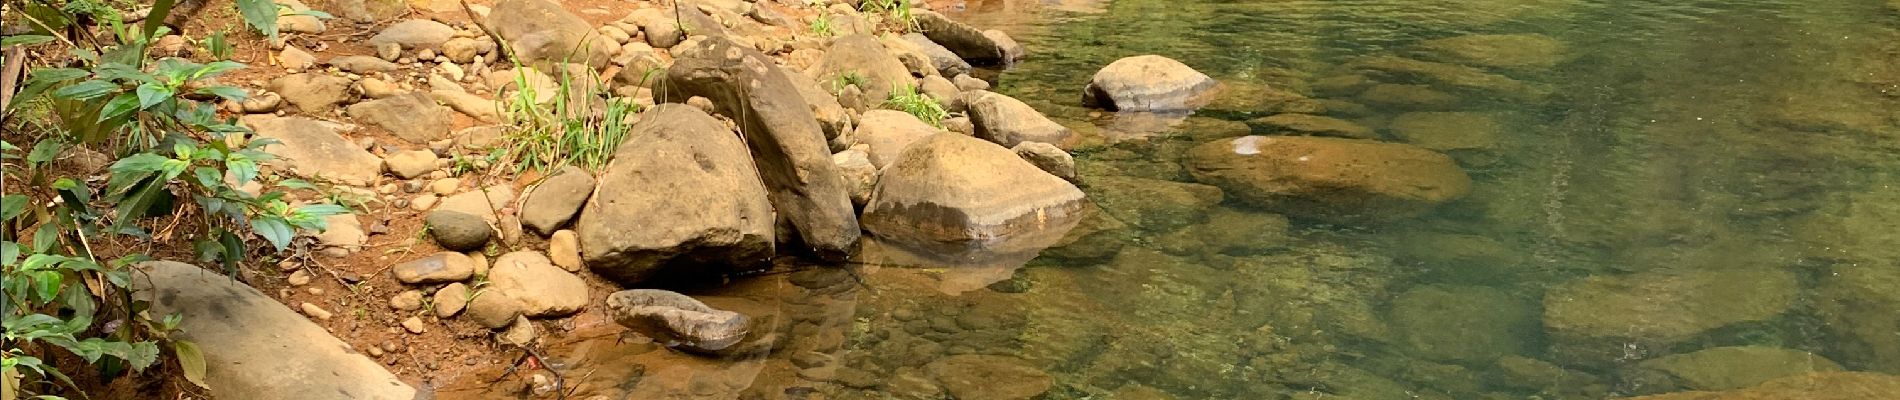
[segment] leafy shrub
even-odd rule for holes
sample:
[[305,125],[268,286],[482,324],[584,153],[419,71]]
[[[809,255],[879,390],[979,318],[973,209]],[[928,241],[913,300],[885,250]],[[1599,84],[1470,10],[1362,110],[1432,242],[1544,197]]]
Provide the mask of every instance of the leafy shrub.
[[926,94],[919,93],[913,85],[897,85],[892,89],[890,98],[885,102],[885,107],[895,110],[906,112],[931,125],[941,128],[943,119],[948,118],[948,113],[936,99]]

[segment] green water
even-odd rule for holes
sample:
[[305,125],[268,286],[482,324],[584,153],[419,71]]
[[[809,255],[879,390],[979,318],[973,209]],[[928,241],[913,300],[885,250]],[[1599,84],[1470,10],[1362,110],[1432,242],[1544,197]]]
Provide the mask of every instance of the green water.
[[[1777,376],[1834,368],[1900,374],[1900,34],[1900,4],[1875,0],[1808,1],[1404,0],[1296,1],[1118,0],[1111,1],[971,2],[958,18],[1008,31],[1031,50],[1028,61],[993,76],[998,89],[1099,140],[1075,152],[1085,189],[1101,210],[1065,242],[1023,265],[949,266],[927,262],[898,262],[762,276],[703,293],[711,304],[756,315],[769,344],[725,359],[702,359],[594,337],[553,346],[586,392],[617,398],[940,398],[1036,384],[1021,367],[1048,374],[1047,399],[1593,399],[1748,385]],[[1272,133],[1245,121],[1300,107],[1376,129],[1385,141],[1403,142],[1392,122],[1412,110],[1368,98],[1359,80],[1424,85],[1453,97],[1431,111],[1468,112],[1496,125],[1495,133],[1450,152],[1475,180],[1472,194],[1418,218],[1352,226],[1286,218],[1197,195],[1179,160],[1190,146],[1225,137]],[[1080,90],[1095,70],[1122,56],[1157,54],[1180,60],[1226,83],[1226,94],[1212,106],[1162,128],[1081,108]],[[1427,49],[1436,40],[1479,34],[1536,35],[1561,48],[1549,65],[1496,68],[1499,58],[1463,59]],[[1449,87],[1444,81],[1366,72],[1366,59],[1392,56],[1478,68],[1546,94]]]

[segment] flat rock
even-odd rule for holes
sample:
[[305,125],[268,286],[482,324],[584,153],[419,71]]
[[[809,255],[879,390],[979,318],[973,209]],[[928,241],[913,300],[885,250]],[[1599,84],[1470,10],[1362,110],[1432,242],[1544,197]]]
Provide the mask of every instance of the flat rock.
[[361,184],[373,181],[383,170],[382,159],[372,154],[338,134],[327,123],[299,117],[278,117],[266,115],[255,115],[241,118],[242,123],[253,130],[258,138],[276,139],[281,143],[265,146],[263,150],[277,156],[271,163],[287,168],[295,175],[307,178],[328,178]]
[[455,29],[445,24],[427,19],[410,19],[390,25],[374,36],[369,39],[369,43],[374,46],[390,43],[399,45],[405,49],[435,49],[455,36]]
[[1821,372],[1780,378],[1744,389],[1719,392],[1700,391],[1633,397],[1628,400],[1860,400],[1892,398],[1894,393],[1900,393],[1900,377],[1872,372]]
[[349,89],[352,82],[347,78],[317,73],[301,73],[282,76],[275,79],[270,83],[270,90],[280,94],[284,99],[304,113],[313,114],[325,113],[350,100]]
[[1566,60],[1567,45],[1548,36],[1532,33],[1515,34],[1481,34],[1450,37],[1419,42],[1417,46],[1431,57],[1442,61],[1473,66],[1494,68],[1522,72],[1530,72],[1546,70]]
[[345,71],[364,75],[396,71],[400,67],[392,62],[386,61],[374,56],[351,55],[332,58],[325,63]]
[[1125,223],[1156,231],[1168,231],[1200,222],[1207,216],[1207,211],[1219,205],[1225,199],[1221,189],[1210,185],[1121,176],[1094,176],[1083,178],[1093,201],[1110,215]]
[[730,311],[715,309],[693,298],[674,292],[650,289],[635,289],[612,293],[607,300],[608,312],[616,322],[633,330],[651,337],[669,347],[704,353],[715,353],[733,346],[745,337],[750,327],[750,319],[744,315]]
[[712,100],[722,115],[737,116],[775,209],[795,227],[803,243],[822,259],[841,260],[855,247],[861,231],[844,182],[831,161],[824,135],[810,108],[781,68],[770,57],[721,37],[706,37],[678,58],[668,72],[669,91],[679,98],[702,96]]
[[209,396],[220,399],[269,399],[306,400],[344,398],[386,400],[412,400],[418,393],[374,361],[350,349],[348,345],[269,296],[224,275],[187,264],[161,261],[138,264],[139,279],[133,279],[136,297],[149,302],[155,315],[177,314],[184,317],[173,338],[197,343],[205,361]]
[[1448,153],[1467,151],[1478,151],[1495,150],[1503,129],[1496,114],[1475,112],[1413,112],[1400,115],[1392,120],[1388,128],[1395,136],[1409,143],[1425,148]]
[[475,261],[463,254],[450,251],[444,251],[414,260],[398,264],[392,267],[391,271],[398,280],[404,283],[416,284],[456,282],[468,279],[473,275],[476,268]]
[[385,164],[392,173],[403,179],[413,179],[427,174],[435,170],[438,158],[434,152],[429,150],[407,150],[391,154],[384,158]]
[[1424,213],[1439,205],[1462,197],[1470,191],[1471,179],[1448,156],[1413,146],[1362,140],[1316,137],[1246,136],[1219,140],[1194,147],[1187,155],[1189,172],[1199,181],[1221,187],[1227,195],[1265,209],[1290,215],[1338,221],[1355,221],[1410,217]]
[[1084,90],[1084,105],[1116,111],[1146,111],[1161,112],[1190,111],[1207,104],[1218,91],[1219,82],[1177,60],[1155,55],[1143,55],[1123,58],[1113,62],[1096,73]]
[[942,76],[958,76],[969,73],[973,68],[969,63],[952,51],[921,33],[912,32],[902,36],[903,39],[917,46],[918,50],[928,57],[931,62]]
[[566,166],[545,179],[526,193],[521,201],[521,221],[523,225],[542,235],[548,235],[564,226],[577,215],[595,189],[596,181],[592,174],[576,166]]
[[1069,181],[1073,181],[1077,179],[1075,163],[1073,156],[1052,144],[1037,142],[1022,142],[1010,149],[1024,160],[1051,174]]
[[1072,226],[1082,215],[1084,194],[1073,185],[1041,170],[1018,157],[1012,152],[995,144],[962,135],[935,134],[913,143],[893,162],[884,168],[864,217],[867,230],[873,234],[900,243],[915,247],[961,249],[1014,236],[1046,231],[1058,226]]
[[999,144],[1006,147],[1012,147],[1023,142],[1039,142],[1048,143],[1063,149],[1069,149],[1081,139],[1074,131],[1051,120],[1025,103],[1012,97],[986,91],[964,92],[962,102],[967,105],[969,115],[975,127],[976,136]]
[[1534,337],[1538,329],[1536,312],[1528,302],[1513,298],[1501,290],[1480,286],[1427,285],[1414,288],[1398,295],[1393,301],[1390,321],[1401,348],[1408,353],[1435,360],[1487,364],[1503,356],[1524,354],[1531,348],[1526,338]]
[[501,113],[504,108],[499,102],[462,91],[446,90],[432,90],[429,95],[436,101],[456,111],[486,123],[495,123],[501,121]]
[[721,123],[697,108],[673,104],[657,106],[643,115],[602,175],[595,195],[576,222],[584,261],[593,272],[630,286],[660,275],[716,275],[758,265],[774,254],[774,221],[771,204],[743,143]]
[[530,251],[516,251],[498,257],[489,271],[490,289],[519,301],[522,315],[537,317],[556,317],[569,315],[578,312],[587,305],[589,298],[588,286],[580,277],[553,265],[547,257],[538,252]]
[[1765,346],[1733,346],[1704,349],[1690,353],[1672,355],[1644,361],[1637,368],[1660,373],[1675,381],[1666,383],[1644,382],[1645,386],[1665,385],[1690,390],[1725,390],[1746,388],[1775,379],[1817,372],[1842,371],[1841,366],[1823,357],[1803,351]]
[[599,34],[590,23],[569,12],[559,4],[543,0],[498,0],[487,18],[486,25],[514,48],[514,54],[525,62],[552,63],[574,62],[597,68],[604,67],[618,48],[618,43]]
[[571,230],[559,230],[549,236],[547,253],[551,261],[556,265],[571,272],[578,272],[584,265],[580,254],[578,233]]
[[475,191],[466,192],[446,197],[442,199],[436,209],[456,211],[481,217],[490,224],[499,224],[500,220],[497,211],[510,206],[515,198],[513,190],[505,185],[498,185]]
[[1371,129],[1355,123],[1335,118],[1307,114],[1285,113],[1249,120],[1247,124],[1267,131],[1263,133],[1274,134],[1335,137],[1358,139],[1377,139],[1379,135]]
[[873,166],[881,168],[896,158],[906,146],[917,140],[944,131],[929,125],[907,113],[891,110],[870,110],[861,115],[855,134],[860,143],[869,145],[868,157]]
[[432,296],[432,302],[433,310],[437,317],[446,319],[455,316],[464,310],[468,304],[471,293],[467,285],[459,282],[449,284],[438,290]]
[[1025,400],[1037,398],[1054,387],[1054,380],[1051,376],[1015,357],[988,355],[963,354],[947,357],[930,363],[925,368],[953,397],[963,399]]
[[1369,87],[1359,94],[1358,99],[1367,104],[1388,108],[1410,110],[1445,110],[1454,107],[1460,101],[1457,97],[1434,89],[1428,85],[1394,84],[1377,84]]
[[436,104],[426,93],[409,93],[355,104],[348,107],[348,113],[352,118],[387,129],[396,136],[412,143],[424,144],[447,137],[449,127],[451,120],[448,109]]
[[1629,351],[1655,351],[1715,329],[1734,324],[1775,318],[1793,307],[1800,289],[1796,276],[1790,272],[1770,269],[1660,271],[1623,275],[1601,275],[1575,280],[1550,289],[1544,296],[1544,324],[1552,336],[1554,351],[1582,362],[1604,362],[1617,359]]
[[[1893,336],[1895,326],[1900,326],[1900,314],[1892,311],[1900,309],[1900,270],[1885,264],[1871,262],[1835,267],[1830,274],[1824,274],[1815,294],[1814,307],[1834,341],[1831,345],[1841,350],[1845,361],[1862,365],[1869,369],[1890,373],[1900,373],[1900,343]],[[1872,222],[1881,219],[1868,217],[1867,230],[1854,230],[1849,232],[1883,232],[1890,226]],[[1880,241],[1892,239],[1864,238],[1860,245],[1878,245]]]

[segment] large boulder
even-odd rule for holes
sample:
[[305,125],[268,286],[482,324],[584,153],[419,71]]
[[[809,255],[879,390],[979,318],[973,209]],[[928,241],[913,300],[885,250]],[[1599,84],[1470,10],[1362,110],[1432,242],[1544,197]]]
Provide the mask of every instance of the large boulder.
[[1207,104],[1218,91],[1219,82],[1176,60],[1156,55],[1143,55],[1123,58],[1113,62],[1096,73],[1084,90],[1084,104],[1109,110],[1166,112],[1175,111],[1190,111]]
[[824,135],[810,108],[786,74],[770,57],[722,37],[707,37],[686,50],[668,71],[667,89],[675,98],[706,97],[712,101],[721,114],[735,117],[740,125],[777,212],[791,222],[805,244],[823,259],[842,260],[855,245],[860,234],[857,218],[849,198],[849,189],[830,158]]
[[1682,271],[1660,271],[1623,275],[1599,275],[1572,281],[1550,289],[1544,296],[1544,324],[1553,340],[1553,351],[1578,364],[1609,364],[1632,352],[1660,351],[1709,331],[1739,323],[1765,321],[1776,318],[1794,306],[1801,288],[1797,277],[1791,272],[1773,269],[1714,270],[1697,269]]
[[954,20],[935,12],[914,8],[912,12],[919,29],[927,38],[941,45],[969,62],[977,64],[1005,64],[1012,63],[1023,56],[1022,49],[1011,40],[1000,44],[997,39],[1007,36],[994,35]]
[[871,200],[864,213],[865,227],[874,235],[913,247],[962,249],[996,240],[1066,224],[1071,225],[1082,216],[1084,194],[1070,183],[1047,173],[1021,159],[1009,150],[988,142],[957,134],[935,134],[913,143],[893,162],[884,168]]
[[271,92],[280,94],[283,99],[304,113],[313,115],[325,113],[350,100],[349,88],[352,82],[349,78],[318,73],[300,73],[280,77],[273,80],[269,88]]
[[450,110],[437,104],[429,95],[417,91],[406,94],[354,104],[348,107],[348,114],[354,119],[386,129],[399,138],[413,143],[424,144],[447,137],[451,121]]
[[575,166],[567,166],[548,177],[526,194],[521,202],[521,222],[527,227],[542,235],[551,235],[569,222],[581,209],[595,189],[596,181],[593,175],[587,171]]
[[920,33],[913,32],[903,35],[902,39],[910,42],[928,58],[941,75],[952,77],[969,73],[972,69],[971,65],[954,52],[932,40],[928,37]]
[[1315,137],[1244,136],[1206,143],[1190,150],[1187,157],[1188,170],[1197,180],[1224,188],[1229,196],[1263,208],[1295,216],[1342,221],[1364,220],[1416,216],[1440,204],[1463,197],[1471,188],[1471,179],[1448,156],[1413,146],[1362,140]]
[[241,118],[241,122],[256,133],[256,138],[275,139],[281,143],[266,146],[263,150],[276,155],[276,159],[270,162],[289,169],[295,175],[308,178],[329,178],[351,183],[364,184],[373,181],[383,170],[383,160],[336,133],[328,123],[299,117],[278,117],[266,115],[255,115]]
[[916,87],[916,83],[909,70],[874,37],[868,34],[856,34],[835,39],[825,53],[815,71],[820,82],[842,81],[847,76],[854,76],[863,80],[860,88],[872,103],[881,103],[888,99],[893,89],[902,86]]
[[668,274],[715,274],[757,265],[772,256],[774,249],[773,210],[743,142],[720,122],[695,107],[671,104],[658,106],[643,115],[600,178],[596,193],[576,223],[586,265],[596,273],[627,285],[639,284],[654,276]]
[[560,4],[542,0],[498,0],[488,15],[486,26],[512,46],[515,55],[525,61],[556,64],[561,63],[580,63],[595,68],[603,67],[618,50],[618,43],[597,33],[592,24],[567,11]]
[[904,148],[917,140],[944,131],[926,124],[914,116],[900,111],[886,110],[874,110],[864,112],[854,134],[860,142],[869,146],[868,155],[870,162],[880,169],[897,158]]
[[1027,104],[1008,96],[988,91],[970,91],[964,93],[961,101],[966,105],[977,136],[1010,148],[1022,142],[1040,142],[1052,144],[1065,150],[1074,146],[1080,139],[1076,132],[1051,120]]
[[350,346],[269,296],[228,276],[188,264],[161,261],[138,264],[137,279],[132,279],[136,299],[150,303],[153,315],[179,315],[183,317],[172,339],[195,342],[203,358],[209,397],[221,399],[274,399],[303,400],[344,398],[378,400],[409,400],[417,397],[417,392],[371,359],[351,350]]
[[635,289],[617,292],[608,296],[607,305],[610,316],[618,323],[655,339],[665,346],[703,353],[714,353],[727,349],[744,339],[750,328],[750,319],[744,315],[730,311],[715,309],[695,299],[675,292],[650,289]]

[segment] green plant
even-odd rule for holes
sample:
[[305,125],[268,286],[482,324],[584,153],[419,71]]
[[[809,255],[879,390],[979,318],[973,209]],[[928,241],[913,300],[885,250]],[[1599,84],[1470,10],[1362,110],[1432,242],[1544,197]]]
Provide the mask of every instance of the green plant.
[[867,77],[856,71],[844,71],[827,82],[833,95],[841,95],[845,88],[849,86],[859,86],[861,89],[868,81]]
[[860,5],[860,11],[872,14],[883,14],[888,21],[896,22],[900,31],[914,31],[918,29],[918,23],[912,11],[912,6],[910,0],[864,0]]
[[918,92],[914,86],[899,83],[894,85],[889,98],[884,105],[888,108],[908,113],[933,126],[942,128],[942,120],[948,118],[948,113],[936,99],[926,94]]
[[203,45],[208,55],[217,60],[229,60],[234,51],[234,47],[228,41],[226,31],[220,30],[210,35],[203,41]]
[[[53,350],[67,351],[108,379],[154,366],[167,343],[188,380],[203,386],[204,362],[195,344],[170,338],[180,319],[174,315],[157,319],[131,295],[132,263],[151,259],[136,250],[151,242],[191,241],[198,261],[221,264],[227,273],[234,273],[251,248],[245,243],[259,237],[280,252],[290,245],[296,229],[323,230],[322,217],[346,211],[341,206],[325,204],[292,205],[279,190],[254,194],[238,188],[262,178],[258,164],[273,157],[262,150],[272,140],[239,141],[249,130],[217,115],[213,100],[242,100],[243,90],[209,83],[212,78],[244,66],[227,60],[203,64],[175,58],[151,60],[145,51],[151,39],[166,33],[161,23],[175,1],[158,0],[142,26],[130,27],[110,18],[101,20],[112,39],[82,38],[92,47],[70,47],[70,60],[58,60],[62,66],[33,68],[8,115],[31,107],[57,123],[9,123],[7,139],[29,143],[30,151],[0,140],[7,191],[0,200],[0,326],[4,326],[5,351],[0,351],[0,386],[8,399],[18,395],[55,400],[62,393],[84,395],[82,387],[64,372]],[[110,165],[104,181],[53,166],[58,155],[95,149],[122,156]],[[12,43],[76,42],[49,28],[8,40]],[[253,25],[274,33],[274,14]],[[237,0],[238,7],[272,4],[269,0]],[[61,25],[83,19],[65,13]]]
[[[603,167],[630,131],[632,116],[642,110],[639,105],[621,97],[604,101],[596,113],[595,100],[600,98],[598,79],[587,72],[588,76],[573,76],[564,68],[557,78],[549,106],[540,104],[541,95],[530,80],[530,69],[517,66],[515,81],[517,89],[509,102],[508,116],[515,129],[508,134],[512,145],[508,153],[520,171],[533,170],[550,171],[566,165],[577,165],[593,169]],[[577,79],[587,79],[589,84],[576,86]]]
[[816,16],[810,26],[811,32],[816,35],[827,38],[834,37],[836,34],[835,29],[831,20],[831,16],[827,13],[822,13]]

